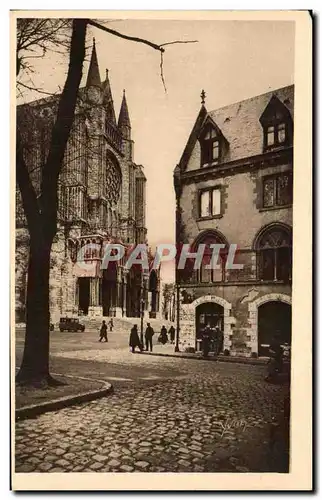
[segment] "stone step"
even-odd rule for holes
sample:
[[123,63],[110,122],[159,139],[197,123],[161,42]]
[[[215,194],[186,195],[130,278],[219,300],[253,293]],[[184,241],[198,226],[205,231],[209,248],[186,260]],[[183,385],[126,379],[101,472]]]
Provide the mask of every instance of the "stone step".
[[[141,319],[138,317],[129,317],[117,318],[113,317],[113,322],[114,326],[113,331],[124,331],[128,332],[132,327],[135,323],[140,331]],[[148,321],[156,333],[160,332],[163,324],[168,330],[172,324],[175,328],[175,324],[167,320],[158,319],[152,318],[153,319],[144,318],[143,323],[143,327],[145,330]],[[85,325],[85,327],[93,329],[99,329],[101,325],[103,320],[105,320],[107,324],[111,317],[96,317],[92,318],[87,316],[84,316],[79,318]]]
[[[107,324],[107,325],[109,329],[108,321],[109,323],[110,317],[98,317],[92,318],[87,316],[83,316],[79,319],[86,325],[84,326],[93,329],[99,329],[101,326],[103,320],[105,320]],[[124,331],[124,330],[128,331],[134,323],[130,321],[129,322],[127,318],[117,318],[113,317],[113,326],[114,324],[113,330],[118,331]]]

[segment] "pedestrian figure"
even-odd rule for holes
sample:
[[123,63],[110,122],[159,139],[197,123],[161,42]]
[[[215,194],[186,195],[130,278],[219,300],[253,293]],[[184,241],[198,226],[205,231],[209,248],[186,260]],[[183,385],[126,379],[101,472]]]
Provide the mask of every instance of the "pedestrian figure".
[[105,320],[103,320],[102,323],[100,330],[100,335],[99,342],[103,341],[101,340],[104,339],[105,339],[105,342],[108,342],[107,333],[107,326]]
[[167,331],[166,327],[163,325],[161,329],[161,332],[158,340],[164,345],[165,344],[168,342],[168,338]]
[[202,344],[203,356],[206,357],[208,356],[210,348],[211,336],[211,330],[210,325],[207,325],[204,329],[202,339]]
[[146,351],[150,350],[152,352],[153,349],[152,338],[154,334],[154,330],[153,329],[150,325],[150,323],[147,323],[147,327],[145,332],[146,350]]
[[280,344],[279,337],[275,335],[269,348],[270,358],[268,364],[268,375],[264,378],[268,382],[276,382],[277,380],[278,374],[282,372],[283,364],[283,350]]
[[218,325],[217,325],[214,332],[214,355],[216,356],[220,355],[219,354],[222,350],[223,340],[223,336],[221,330],[220,330]]
[[224,338],[223,332],[218,326],[218,355],[222,352],[223,348]]
[[109,324],[110,332],[114,331],[113,330],[114,324],[113,323],[113,319],[111,318],[108,324]]
[[142,353],[143,347],[140,341],[138,333],[137,325],[134,325],[131,330],[130,334],[129,345],[131,348],[133,354],[135,351],[135,347],[139,347],[139,348]]
[[169,330],[170,338],[171,345],[172,343],[173,345],[175,338],[175,329],[172,324]]

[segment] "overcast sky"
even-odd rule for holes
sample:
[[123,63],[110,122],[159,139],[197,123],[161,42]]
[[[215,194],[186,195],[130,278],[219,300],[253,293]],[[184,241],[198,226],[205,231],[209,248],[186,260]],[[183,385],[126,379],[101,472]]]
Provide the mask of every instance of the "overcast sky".
[[[167,46],[164,58],[164,76],[167,89],[166,94],[160,77],[160,54],[149,47],[117,38],[94,28],[88,29],[88,47],[95,35],[101,78],[105,79],[105,68],[108,68],[117,117],[124,88],[126,91],[134,141],[134,161],[143,165],[147,180],[147,217],[148,239],[152,247],[160,243],[174,242],[175,201],[172,178],[174,168],[179,160],[190,132],[200,108],[200,93],[203,88],[206,92],[206,108],[210,110],[281,87],[294,83],[294,23],[285,21],[189,21],[121,20],[111,22],[111,27],[123,33],[148,39],[158,44],[174,40],[198,40],[198,43]],[[49,92],[57,92],[58,85],[63,86],[67,68],[67,58],[47,53],[43,60],[36,60],[33,83]],[[172,278],[170,266],[166,266],[164,277],[167,281]],[[84,71],[83,84],[86,79],[90,52],[90,47]],[[28,94],[26,100],[42,96]]]

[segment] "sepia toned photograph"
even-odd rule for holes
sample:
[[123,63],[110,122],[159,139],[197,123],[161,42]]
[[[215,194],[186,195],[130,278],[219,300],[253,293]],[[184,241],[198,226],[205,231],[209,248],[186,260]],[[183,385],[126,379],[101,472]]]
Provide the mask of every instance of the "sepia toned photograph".
[[312,315],[310,303],[310,265],[298,256],[310,243],[311,212],[310,113],[310,15],[306,12],[180,12],[89,12],[11,12],[12,118],[15,131],[12,144],[12,281],[11,285],[12,405],[12,466],[13,490],[37,489],[170,490],[190,489],[200,490],[261,489],[297,489],[310,489],[311,330],[298,317]]

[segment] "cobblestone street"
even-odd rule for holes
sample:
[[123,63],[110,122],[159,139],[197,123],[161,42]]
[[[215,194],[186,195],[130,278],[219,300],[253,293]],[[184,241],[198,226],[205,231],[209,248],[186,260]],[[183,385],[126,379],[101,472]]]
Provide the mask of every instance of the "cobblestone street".
[[[16,422],[16,472],[78,472],[82,471],[117,472],[147,471],[154,472],[234,472],[287,471],[285,430],[283,417],[284,399],[288,394],[288,386],[267,385],[264,381],[265,366],[258,366],[135,355],[116,349],[109,351],[111,365],[103,362],[95,351],[83,351],[85,359],[81,360],[86,368],[86,358],[94,358],[97,369],[106,380],[111,379],[115,389],[115,394],[96,401],[44,414],[36,418]],[[53,358],[56,363],[71,362],[77,355],[72,351],[62,357]]]

